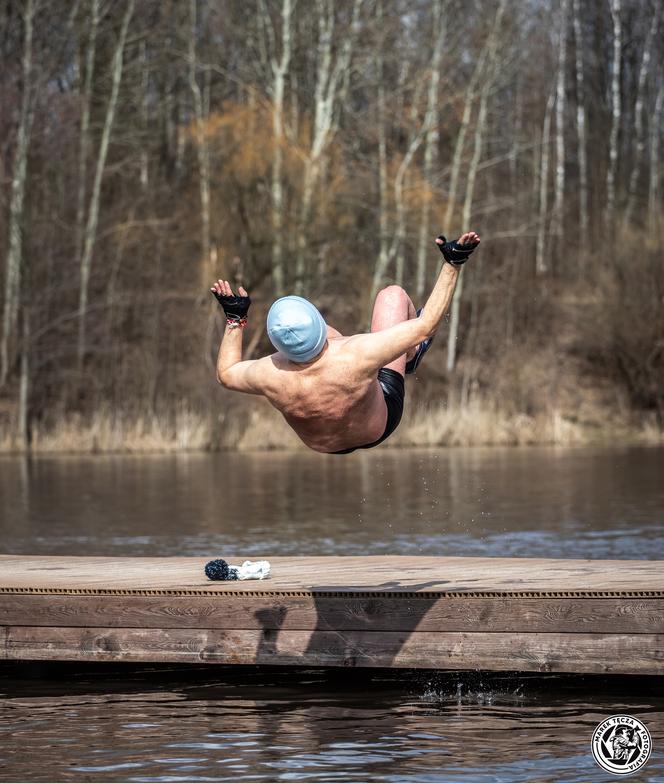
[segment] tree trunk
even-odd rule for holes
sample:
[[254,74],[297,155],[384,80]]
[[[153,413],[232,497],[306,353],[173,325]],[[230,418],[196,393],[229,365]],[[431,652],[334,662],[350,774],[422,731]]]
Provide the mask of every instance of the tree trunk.
[[518,163],[522,132],[523,113],[522,88],[517,76],[517,79],[514,90],[514,110],[513,117],[512,138],[509,155],[509,164],[511,188],[513,192],[517,192],[519,167]]
[[85,216],[85,208],[87,184],[87,165],[90,143],[90,116],[97,35],[100,9],[100,0],[90,0],[90,28],[85,60],[85,77],[81,109],[80,136],[78,166],[77,208],[76,214],[75,243],[76,259],[80,267],[82,258]]
[[476,63],[474,71],[465,93],[463,114],[459,130],[457,134],[451,167],[448,198],[444,221],[444,232],[453,232],[452,222],[455,211],[458,185],[461,169],[464,148],[478,86],[479,81],[482,75],[486,59],[487,49],[486,44]]
[[141,87],[140,97],[141,115],[141,126],[142,136],[140,146],[140,182],[143,192],[147,191],[149,178],[148,161],[148,151],[147,147],[148,139],[149,111],[149,71],[146,40],[141,40],[140,45],[141,79],[140,83]]
[[[467,231],[470,227],[476,179],[484,143],[489,92],[496,78],[496,55],[499,33],[505,8],[506,0],[500,0],[486,47],[487,53],[487,67],[480,94],[480,102],[474,136],[473,151],[468,170],[462,218],[463,231]],[[463,289],[463,268],[459,275],[450,310],[450,328],[448,334],[446,368],[449,374],[454,370],[456,363],[458,331],[459,327],[460,305]]]
[[406,220],[404,198],[404,183],[414,156],[422,142],[424,135],[424,127],[413,139],[406,155],[400,166],[395,180],[394,195],[396,211],[397,226],[390,254],[395,260],[395,282],[399,285],[403,285],[404,281],[405,252]]
[[214,271],[211,267],[211,243],[210,192],[210,162],[209,149],[205,126],[206,114],[203,94],[197,79],[196,39],[197,35],[197,0],[190,0],[190,30],[188,51],[189,69],[189,87],[192,93],[196,126],[196,147],[199,181],[199,197],[201,212],[200,240],[201,248],[201,285],[206,285],[212,279]]
[[30,426],[29,405],[30,383],[30,341],[29,312],[27,307],[22,310],[22,331],[20,357],[20,371],[18,415],[18,437],[20,446],[27,452],[30,448]]
[[555,100],[555,92],[552,91],[547,102],[544,118],[541,145],[541,153],[539,179],[539,207],[538,226],[536,246],[536,259],[535,268],[538,275],[546,274],[548,267],[546,252],[546,229],[548,210],[548,187],[549,173],[551,117]]
[[645,145],[644,111],[645,89],[650,68],[653,41],[659,24],[660,9],[658,5],[656,10],[652,17],[651,23],[644,48],[638,76],[637,93],[634,114],[634,133],[636,146],[633,163],[631,169],[628,190],[628,198],[624,216],[624,224],[628,226],[632,218],[635,205],[640,171]]
[[621,0],[611,0],[611,13],[613,25],[613,51],[611,89],[611,112],[612,116],[609,145],[609,162],[607,171],[605,225],[607,232],[612,235],[616,196],[616,182],[618,166],[618,140],[622,109],[621,102],[621,57],[622,37]]
[[305,161],[303,181],[303,190],[296,242],[296,293],[303,294],[306,281],[306,255],[308,230],[310,225],[313,200],[321,168],[321,160],[331,142],[335,128],[335,116],[338,94],[346,79],[356,38],[359,31],[359,16],[364,0],[354,0],[350,27],[338,49],[335,60],[334,51],[335,6],[332,0],[316,0],[319,36],[318,44],[314,115],[311,145]]
[[586,132],[586,116],[583,55],[584,50],[580,14],[580,0],[573,0],[573,20],[575,40],[575,66],[577,105],[576,111],[578,143],[579,179],[579,222],[582,236],[586,238],[589,225],[588,168]]
[[86,347],[86,312],[88,304],[89,286],[93,252],[98,222],[101,185],[105,167],[109,143],[117,105],[119,90],[123,73],[123,59],[128,27],[134,10],[135,0],[128,0],[113,56],[111,68],[112,76],[111,94],[108,101],[99,149],[85,232],[83,252],[80,265],[80,280],[79,303],[78,360],[79,372],[82,368]]
[[23,259],[22,237],[24,212],[25,188],[28,153],[33,117],[32,85],[33,51],[33,23],[34,7],[33,0],[26,0],[24,8],[24,21],[22,71],[22,91],[20,113],[13,160],[8,227],[8,249],[6,257],[6,264],[4,300],[0,349],[0,388],[5,385],[9,373],[10,361],[10,345],[16,329],[19,305]]
[[[389,262],[388,237],[388,201],[387,186],[388,182],[387,167],[386,109],[384,75],[383,41],[380,40],[376,52],[376,69],[378,82],[377,86],[378,158],[379,210],[379,252],[375,266],[369,303],[371,307]],[[383,29],[383,0],[377,0],[376,11],[376,19],[379,31]]]
[[272,110],[274,149],[271,184],[272,206],[272,270],[275,294],[279,297],[285,293],[285,272],[283,263],[284,223],[284,214],[282,176],[284,132],[283,118],[285,82],[291,58],[292,17],[293,7],[291,0],[283,0],[282,9],[282,37],[281,56],[278,62],[273,57],[272,62],[273,83],[272,92]]
[[[462,218],[463,231],[470,227],[476,178],[484,141],[489,88],[491,81],[487,75],[481,93],[479,107],[474,136],[473,152],[468,171]],[[454,369],[456,362],[460,309],[460,304],[463,288],[464,276],[462,267],[459,275],[450,310],[450,328],[448,334],[446,370],[451,373]]]
[[650,232],[654,234],[659,225],[661,208],[660,197],[660,181],[661,177],[660,164],[661,113],[664,108],[664,83],[660,78],[660,84],[657,95],[650,130],[650,154],[648,202],[648,222]]
[[566,96],[566,55],[568,4],[568,0],[561,0],[558,69],[556,83],[556,162],[552,229],[554,234],[559,237],[563,233],[564,213],[565,163],[565,135],[564,131]]
[[415,287],[416,295],[419,299],[423,298],[426,282],[426,261],[429,248],[428,238],[429,230],[430,204],[430,192],[433,188],[431,181],[431,173],[436,159],[439,136],[438,125],[439,120],[438,99],[440,76],[440,67],[443,45],[446,34],[446,26],[443,20],[442,0],[434,0],[432,12],[433,30],[437,31],[432,58],[426,111],[424,124],[426,129],[423,168],[423,177],[424,185],[428,190],[422,201],[419,227],[416,268],[416,283]]
[[[402,248],[405,237],[405,211],[403,193],[405,177],[424,136],[424,126],[411,140],[407,151],[397,171],[394,184],[394,196],[396,212],[396,230],[388,251],[375,267],[370,301],[373,300],[382,282],[389,265],[397,256]],[[397,280],[399,274],[397,269]]]

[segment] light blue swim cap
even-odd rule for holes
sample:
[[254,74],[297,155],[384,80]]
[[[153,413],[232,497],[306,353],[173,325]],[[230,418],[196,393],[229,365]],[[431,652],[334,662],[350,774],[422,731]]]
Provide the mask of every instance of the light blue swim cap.
[[325,321],[316,307],[307,300],[299,296],[291,295],[276,300],[272,305],[267,316],[267,329],[269,338],[273,346],[293,362],[304,363],[313,359],[322,351],[327,339],[327,329]]

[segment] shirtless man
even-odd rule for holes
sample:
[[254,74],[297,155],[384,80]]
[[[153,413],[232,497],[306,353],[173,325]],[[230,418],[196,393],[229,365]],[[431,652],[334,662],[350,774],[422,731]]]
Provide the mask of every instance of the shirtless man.
[[435,240],[446,259],[433,290],[422,310],[417,312],[405,289],[392,284],[378,293],[374,306],[370,333],[344,336],[327,324],[314,305],[301,297],[289,296],[280,298],[272,305],[267,318],[268,335],[277,352],[257,360],[242,361],[242,342],[250,301],[247,293],[241,286],[236,297],[227,281],[218,280],[211,289],[226,314],[227,323],[217,359],[217,380],[228,389],[264,396],[281,413],[303,442],[313,450],[323,453],[349,453],[359,448],[369,448],[382,442],[396,429],[402,416],[405,388],[403,375],[413,372],[426,351],[450,305],[461,266],[481,241],[475,232],[464,233],[456,242],[448,242],[442,236]]

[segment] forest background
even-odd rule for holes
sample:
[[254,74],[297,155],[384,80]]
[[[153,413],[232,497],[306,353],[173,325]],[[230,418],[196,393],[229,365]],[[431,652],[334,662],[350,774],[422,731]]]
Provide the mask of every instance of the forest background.
[[47,451],[149,450],[292,447],[296,440],[267,403],[225,391],[215,383],[214,362],[223,326],[208,286],[219,276],[244,283],[254,300],[244,344],[249,358],[271,350],[263,327],[270,302],[281,293],[305,294],[344,334],[366,330],[375,291],[390,283],[404,284],[419,307],[441,267],[433,238],[473,229],[482,234],[483,246],[464,269],[448,320],[408,391],[407,418],[391,444],[564,443],[614,439],[661,442],[664,425],[664,216],[662,169],[664,93],[664,6],[660,0],[73,0],[0,0],[0,449]]

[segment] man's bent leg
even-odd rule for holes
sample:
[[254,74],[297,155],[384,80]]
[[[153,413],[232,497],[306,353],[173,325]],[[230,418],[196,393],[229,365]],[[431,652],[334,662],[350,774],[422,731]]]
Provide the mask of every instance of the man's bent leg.
[[[405,354],[378,370],[378,382],[382,390],[387,415],[384,432],[378,440],[361,446],[358,448],[371,448],[381,443],[394,432],[400,421],[403,413],[405,385],[404,386],[405,367],[407,358]],[[393,285],[382,290],[377,295],[372,315],[371,332],[377,332],[418,316],[411,300],[403,288]],[[344,455],[351,452],[356,448],[335,452]]]
[[[377,295],[372,315],[371,332],[381,331],[402,322],[417,317],[416,310],[408,294],[401,286],[391,285],[381,290]],[[406,363],[410,355],[404,354],[397,359],[388,364],[386,368],[392,369],[404,376]],[[412,353],[414,356],[415,348]]]

